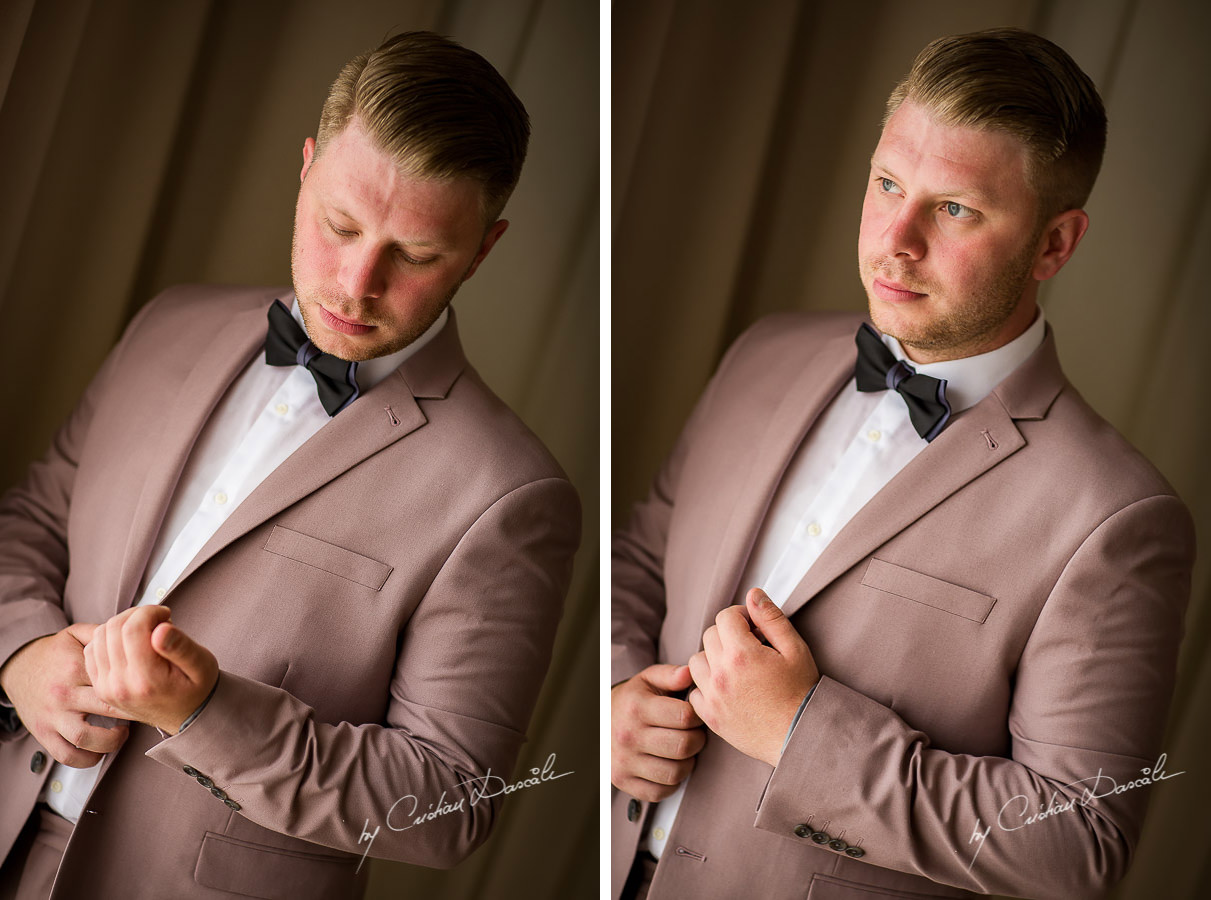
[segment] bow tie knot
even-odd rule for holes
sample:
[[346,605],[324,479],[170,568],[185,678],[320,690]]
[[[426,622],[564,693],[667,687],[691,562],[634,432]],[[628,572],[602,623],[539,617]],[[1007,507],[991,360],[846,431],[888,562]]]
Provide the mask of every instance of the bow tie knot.
[[269,327],[266,342],[266,363],[278,366],[300,365],[307,369],[315,380],[319,399],[329,416],[334,416],[356,399],[360,392],[356,381],[357,363],[343,360],[322,351],[312,343],[290,312],[280,300],[275,300],[268,312]]
[[910,419],[917,433],[928,442],[933,440],[941,431],[951,417],[951,408],[945,395],[946,381],[916,372],[910,365],[896,358],[883,343],[878,334],[869,324],[863,322],[856,337],[858,352],[855,375],[858,390],[864,392],[893,390],[900,394],[907,405]]

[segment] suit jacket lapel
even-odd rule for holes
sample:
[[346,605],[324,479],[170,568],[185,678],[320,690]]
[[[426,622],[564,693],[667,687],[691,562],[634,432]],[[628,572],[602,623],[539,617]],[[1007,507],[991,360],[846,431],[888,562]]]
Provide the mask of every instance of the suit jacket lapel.
[[851,335],[844,335],[830,340],[806,363],[770,418],[739,492],[735,496],[735,504],[717,554],[704,609],[704,629],[719,611],[731,603],[774,493],[790,461],[805,435],[827,405],[852,375],[856,356],[855,344]]
[[427,420],[416,398],[444,398],[467,365],[459,340],[453,308],[449,320],[437,336],[381,382],[374,386],[331,420],[280,465],[241,504],[219,528],[180,575],[178,585],[223,548],[376,453],[426,424]]
[[115,604],[115,614],[135,601],[136,591],[183,468],[205,422],[229,386],[253,357],[263,348],[265,335],[265,310],[259,307],[236,314],[217,332],[182,383],[175,401],[167,413],[154,455],[155,464],[147,473],[130,527]]
[[945,430],[861,509],[828,546],[789,597],[782,610],[789,617],[826,586],[957,491],[1023,447],[1026,443],[1014,419],[1042,419],[1065,384],[1050,328],[1039,350],[977,405],[955,417]]

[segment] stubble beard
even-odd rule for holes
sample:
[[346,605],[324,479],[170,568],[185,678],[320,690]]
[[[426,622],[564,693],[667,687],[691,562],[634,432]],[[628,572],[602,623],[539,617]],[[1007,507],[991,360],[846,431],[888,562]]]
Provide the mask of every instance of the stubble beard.
[[[882,332],[896,338],[902,345],[931,354],[955,352],[953,359],[978,353],[982,344],[999,330],[1016,310],[1032,278],[1037,237],[1033,235],[1012,258],[973,289],[981,302],[965,304],[939,312],[924,322],[884,327],[876,316],[876,297],[868,297],[871,318]],[[914,277],[910,272],[893,268],[885,260],[868,258],[860,262],[860,273],[897,282],[916,292],[928,294],[932,298],[938,294],[937,286]]]

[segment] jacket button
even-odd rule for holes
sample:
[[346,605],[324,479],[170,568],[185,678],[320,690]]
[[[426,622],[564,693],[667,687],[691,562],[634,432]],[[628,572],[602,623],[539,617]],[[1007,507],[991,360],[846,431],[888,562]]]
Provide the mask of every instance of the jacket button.
[[859,847],[851,846],[845,849],[845,854],[853,858],[860,858],[864,855],[864,851]]
[[213,786],[210,790],[211,794],[217,798],[224,801],[228,799],[227,795],[223,790]]
[[44,752],[40,751],[36,751],[31,757],[30,766],[31,771],[36,774],[41,772],[45,766],[46,762],[46,756]]
[[826,844],[831,840],[831,836],[824,832],[820,831],[811,833],[811,840],[818,844]]
[[199,771],[194,768],[187,765],[183,767],[184,773],[190,776],[195,778],[199,776]]
[[806,838],[812,834],[810,827],[805,824],[799,824],[793,830],[796,835],[801,838]]
[[228,807],[235,811],[239,811],[243,807],[235,801],[227,798],[222,801],[228,806]]
[[197,774],[196,779],[200,785],[209,790],[214,787],[214,782],[206,776]]
[[627,810],[627,817],[628,821],[633,823],[639,819],[640,805],[638,800],[634,798],[631,798],[628,803]]
[[834,851],[841,852],[847,848],[845,842],[839,839],[834,839],[828,843],[828,847]]

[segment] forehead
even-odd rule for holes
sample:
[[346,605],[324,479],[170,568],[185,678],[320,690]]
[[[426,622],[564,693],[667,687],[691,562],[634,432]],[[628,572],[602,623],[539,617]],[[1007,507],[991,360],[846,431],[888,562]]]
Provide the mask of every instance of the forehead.
[[477,181],[465,178],[442,179],[419,176],[400,167],[392,156],[382,149],[355,120],[338,135],[330,140],[308,174],[315,174],[314,187],[321,200],[365,225],[381,224],[385,230],[395,229],[447,237],[453,232],[461,232],[471,225],[482,229],[483,190]]
[[905,101],[886,122],[871,163],[913,181],[907,186],[923,191],[975,195],[998,204],[1033,202],[1034,196],[1029,177],[1029,151],[1021,140],[1004,132],[943,124],[937,117],[916,103]]

